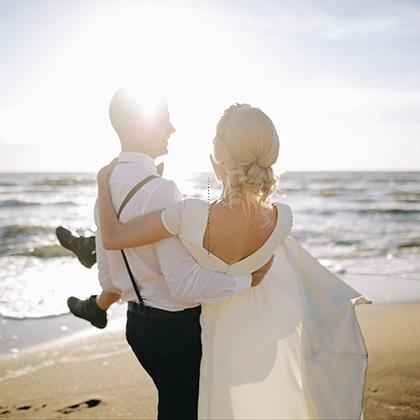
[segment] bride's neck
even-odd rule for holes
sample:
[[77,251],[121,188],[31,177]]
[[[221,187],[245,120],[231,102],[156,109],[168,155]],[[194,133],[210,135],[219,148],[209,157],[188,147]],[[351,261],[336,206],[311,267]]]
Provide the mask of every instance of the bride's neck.
[[[229,200],[224,197],[223,192],[220,197],[219,197],[214,204],[220,203],[218,204],[229,206],[232,210],[236,212],[237,211],[243,212],[244,210],[243,202],[237,203],[233,203]],[[259,197],[252,197],[251,207],[258,213],[259,212],[263,212],[268,208],[270,208],[270,204],[263,202],[260,207],[258,204]]]

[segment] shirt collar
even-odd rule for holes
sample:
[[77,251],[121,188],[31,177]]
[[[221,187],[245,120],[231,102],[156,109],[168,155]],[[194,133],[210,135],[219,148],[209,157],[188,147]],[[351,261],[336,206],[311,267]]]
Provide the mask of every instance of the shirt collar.
[[130,152],[124,151],[126,152],[120,152],[118,159],[119,164],[120,163],[125,162],[136,162],[141,164],[151,169],[155,172],[156,172],[156,168],[154,160],[152,157],[144,153],[138,152]]

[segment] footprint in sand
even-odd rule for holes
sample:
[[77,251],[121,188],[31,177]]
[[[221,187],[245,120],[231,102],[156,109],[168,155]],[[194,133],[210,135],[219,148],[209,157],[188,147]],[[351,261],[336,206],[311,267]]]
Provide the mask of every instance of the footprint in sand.
[[28,410],[33,409],[33,411],[38,411],[38,410],[46,407],[46,404],[45,404],[40,407],[33,408],[35,407],[28,405],[18,406],[8,407],[4,407],[0,406],[0,415],[5,415],[10,414],[13,412],[20,411],[24,411]]
[[68,406],[57,411],[63,414],[67,414],[80,411],[87,408],[92,408],[98,406],[101,402],[101,400],[97,399],[91,399],[80,403]]

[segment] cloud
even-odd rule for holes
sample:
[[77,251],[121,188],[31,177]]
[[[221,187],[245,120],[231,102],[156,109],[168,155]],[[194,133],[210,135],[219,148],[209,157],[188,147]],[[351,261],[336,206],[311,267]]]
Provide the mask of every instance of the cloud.
[[[325,10],[325,7],[314,7],[312,3],[300,2],[289,8],[274,6],[272,20],[278,29],[296,34],[300,33],[315,34],[322,39],[337,41],[375,35],[406,35],[419,33],[420,19],[420,7],[406,7],[398,1],[394,3],[396,7],[385,7],[385,2],[384,7],[374,11],[368,10],[369,4],[362,3],[359,7],[359,15],[355,16],[349,13],[344,13],[344,8],[339,5],[334,12]],[[321,3],[325,6],[328,3]]]
[[341,40],[361,37],[373,35],[406,34],[417,32],[420,24],[420,13],[413,15],[402,14],[398,16],[382,16],[350,20],[339,18],[329,15],[319,16],[311,22],[313,30],[319,33],[322,38],[333,40]]

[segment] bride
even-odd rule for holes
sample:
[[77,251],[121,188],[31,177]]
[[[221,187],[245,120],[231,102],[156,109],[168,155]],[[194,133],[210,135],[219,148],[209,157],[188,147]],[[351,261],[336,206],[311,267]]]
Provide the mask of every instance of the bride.
[[[372,303],[331,273],[297,243],[290,234],[293,218],[290,207],[284,203],[271,201],[276,181],[272,167],[278,159],[279,142],[276,130],[270,118],[259,109],[245,104],[236,104],[226,110],[218,123],[211,158],[216,177],[223,184],[223,191],[219,199],[212,203],[198,199],[187,199],[163,210],[150,213],[124,224],[119,224],[110,196],[108,181],[116,161],[105,167],[98,174],[101,228],[105,249],[120,249],[145,245],[177,235],[188,251],[200,265],[212,270],[238,275],[253,272],[274,257],[271,268],[261,284],[238,294],[223,303],[202,305],[201,317],[202,337],[198,418],[203,419],[326,419],[363,418],[363,397],[367,367],[367,351],[354,309],[356,303]],[[167,256],[175,262],[177,256]]]

